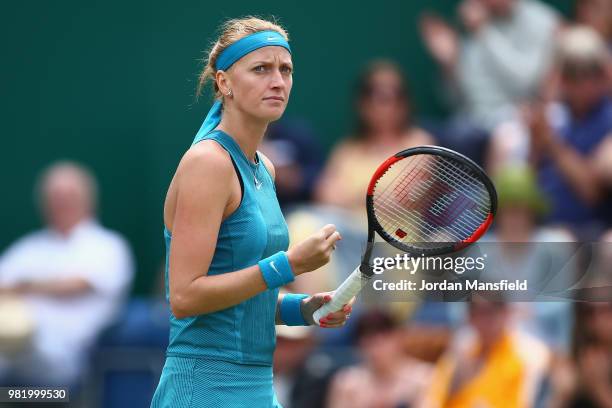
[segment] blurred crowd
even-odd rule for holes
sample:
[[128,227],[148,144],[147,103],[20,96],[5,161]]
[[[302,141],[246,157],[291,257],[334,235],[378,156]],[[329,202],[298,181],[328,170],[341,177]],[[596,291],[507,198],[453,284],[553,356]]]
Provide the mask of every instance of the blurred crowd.
[[[315,130],[305,119],[285,119],[271,125],[262,150],[275,163],[277,190],[294,243],[330,222],[344,235],[331,262],[320,271],[300,276],[288,289],[302,294],[332,290],[353,270],[364,248],[367,225],[364,201],[368,180],[381,162],[399,150],[430,143],[455,149],[482,165],[495,183],[499,197],[498,214],[486,241],[504,243],[534,243],[512,261],[517,270],[539,273],[542,242],[599,242],[591,256],[610,275],[590,277],[587,287],[611,281],[612,255],[605,243],[612,240],[612,0],[577,0],[572,20],[565,19],[539,0],[462,0],[452,24],[430,11],[418,20],[422,40],[439,69],[438,90],[452,113],[445,121],[419,117],[410,92],[408,71],[391,60],[371,60],[356,80],[353,101],[355,124],[325,160]],[[285,407],[376,408],[425,407],[612,407],[612,293],[605,288],[588,302],[513,302],[476,295],[468,303],[400,302],[376,306],[358,302],[346,327],[340,330],[278,326],[274,384],[280,401]],[[125,240],[96,221],[96,181],[93,175],[79,163],[58,162],[43,171],[34,189],[46,226],[18,240],[0,255],[0,385],[66,385],[72,388],[83,406],[146,407],[159,377],[167,335],[167,307],[161,295],[147,299],[128,299],[133,272],[132,254]],[[584,264],[576,260],[573,267],[577,274]],[[558,285],[568,290],[572,279]]]

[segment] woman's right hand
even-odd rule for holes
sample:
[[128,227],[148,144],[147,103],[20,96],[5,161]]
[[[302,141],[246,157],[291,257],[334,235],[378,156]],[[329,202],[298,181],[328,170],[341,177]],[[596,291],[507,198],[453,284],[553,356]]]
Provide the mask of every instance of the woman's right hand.
[[312,271],[328,263],[332,252],[335,248],[335,243],[341,239],[341,235],[336,229],[335,225],[329,224],[323,227],[316,233],[292,247],[287,251],[287,255],[295,276]]

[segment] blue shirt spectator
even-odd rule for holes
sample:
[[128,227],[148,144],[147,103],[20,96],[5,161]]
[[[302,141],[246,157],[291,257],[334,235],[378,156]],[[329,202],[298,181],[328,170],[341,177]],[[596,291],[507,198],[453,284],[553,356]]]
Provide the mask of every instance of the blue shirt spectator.
[[[612,100],[608,97],[604,97],[583,117],[577,117],[572,114],[568,106],[564,104],[555,105],[551,110],[551,125],[556,134],[567,146],[572,148],[583,157],[587,157],[593,154],[602,141],[612,132]],[[606,202],[594,206],[590,206],[578,197],[569,183],[552,160],[548,158],[543,160],[539,168],[539,180],[542,188],[553,204],[547,221],[575,225],[600,220],[607,224],[611,221],[610,214],[606,214]]]

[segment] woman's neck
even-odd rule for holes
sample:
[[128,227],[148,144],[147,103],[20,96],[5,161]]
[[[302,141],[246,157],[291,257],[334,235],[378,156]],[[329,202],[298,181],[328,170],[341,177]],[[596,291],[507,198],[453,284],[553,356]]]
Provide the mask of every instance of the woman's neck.
[[262,140],[267,128],[268,122],[259,121],[245,114],[234,109],[224,109],[223,116],[221,122],[217,128],[234,138],[237,143],[249,160],[254,161],[256,152]]

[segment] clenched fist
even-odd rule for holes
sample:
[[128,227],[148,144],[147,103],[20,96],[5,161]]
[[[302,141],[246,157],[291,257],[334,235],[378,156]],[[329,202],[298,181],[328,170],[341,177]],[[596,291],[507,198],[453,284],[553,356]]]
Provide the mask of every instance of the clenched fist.
[[312,271],[328,263],[332,252],[335,248],[335,243],[342,238],[334,225],[328,224],[323,227],[316,233],[291,248],[286,252],[293,271],[296,276],[306,272]]

